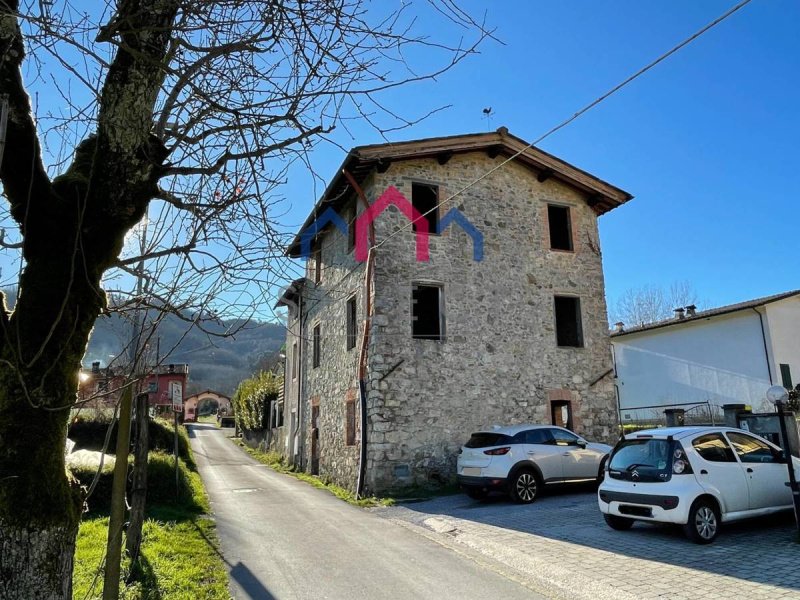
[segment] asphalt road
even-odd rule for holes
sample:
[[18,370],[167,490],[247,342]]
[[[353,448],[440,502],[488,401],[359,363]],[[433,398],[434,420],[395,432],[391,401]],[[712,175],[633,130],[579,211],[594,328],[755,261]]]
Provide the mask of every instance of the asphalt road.
[[539,600],[542,596],[501,574],[501,567],[442,545],[425,536],[345,503],[328,493],[288,476],[277,473],[248,456],[225,437],[224,432],[210,425],[189,426],[192,447],[210,499],[222,551],[230,575],[231,593],[236,599],[416,599],[468,599]]

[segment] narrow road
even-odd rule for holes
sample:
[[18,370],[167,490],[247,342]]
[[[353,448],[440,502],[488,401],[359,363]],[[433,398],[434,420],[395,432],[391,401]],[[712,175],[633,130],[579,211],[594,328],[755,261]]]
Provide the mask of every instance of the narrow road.
[[490,598],[540,600],[544,597],[496,572],[491,564],[476,562],[419,534],[345,503],[328,493],[288,476],[277,473],[248,456],[227,439],[222,431],[210,425],[189,425],[192,448],[210,498],[222,550],[230,576],[232,595],[238,599],[401,599],[453,599]]

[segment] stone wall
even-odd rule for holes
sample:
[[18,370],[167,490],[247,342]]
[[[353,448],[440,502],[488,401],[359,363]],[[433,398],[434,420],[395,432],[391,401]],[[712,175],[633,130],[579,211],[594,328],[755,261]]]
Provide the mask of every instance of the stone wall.
[[[306,471],[312,471],[312,451],[318,447],[318,475],[351,490],[355,489],[358,471],[360,431],[356,431],[355,440],[346,440],[347,402],[355,402],[355,422],[358,426],[358,361],[364,311],[364,265],[356,263],[353,251],[348,250],[348,237],[337,230],[333,229],[321,237],[320,259],[322,266],[320,283],[314,284],[314,259],[308,261],[306,277],[310,280],[305,292],[303,370],[303,397],[306,411],[303,417],[303,428],[305,436],[303,465]],[[346,307],[348,298],[356,299],[357,315],[357,343],[355,348],[347,349]],[[321,334],[320,367],[313,367],[313,330],[319,324]]]
[[[371,491],[454,479],[457,450],[475,430],[497,424],[550,423],[550,400],[571,400],[576,431],[594,441],[612,441],[616,433],[616,405],[612,382],[606,377],[590,385],[611,368],[603,278],[596,215],[587,204],[583,194],[553,178],[540,183],[533,172],[513,162],[479,182],[440,209],[440,215],[456,205],[484,235],[484,260],[474,263],[472,240],[454,225],[441,236],[430,236],[430,262],[415,262],[414,236],[410,229],[387,240],[377,252],[375,280],[375,314],[369,354],[370,379],[368,409],[369,430],[367,482]],[[376,175],[365,189],[372,202],[392,184],[410,199],[412,181],[439,185],[440,200],[448,197],[503,160],[479,152],[455,156],[443,167],[434,159],[393,163],[386,173]],[[417,281],[435,282],[444,288],[445,341],[411,339],[411,285]],[[555,294],[578,296],[580,300],[584,347],[558,348],[555,336],[554,298]],[[547,203],[563,204],[571,208],[574,252],[550,250]],[[377,241],[384,240],[408,221],[392,207],[376,220]]]

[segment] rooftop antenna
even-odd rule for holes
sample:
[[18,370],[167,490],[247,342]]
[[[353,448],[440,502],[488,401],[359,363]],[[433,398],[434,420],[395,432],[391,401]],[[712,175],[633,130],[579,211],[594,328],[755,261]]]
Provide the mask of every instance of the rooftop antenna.
[[487,124],[487,131],[491,131],[491,118],[494,114],[492,107],[487,107],[482,110],[485,120],[486,118]]

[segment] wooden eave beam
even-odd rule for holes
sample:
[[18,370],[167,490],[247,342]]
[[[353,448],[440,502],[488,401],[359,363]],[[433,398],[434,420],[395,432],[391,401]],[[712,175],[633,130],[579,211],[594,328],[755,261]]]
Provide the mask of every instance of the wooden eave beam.
[[486,149],[487,156],[492,159],[496,158],[501,153],[503,149],[502,145],[497,144],[491,146]]
[[437,161],[439,165],[446,165],[454,155],[454,151],[445,151],[437,155]]
[[384,173],[388,170],[391,165],[391,160],[384,158],[379,158],[376,164],[376,169],[378,173]]

